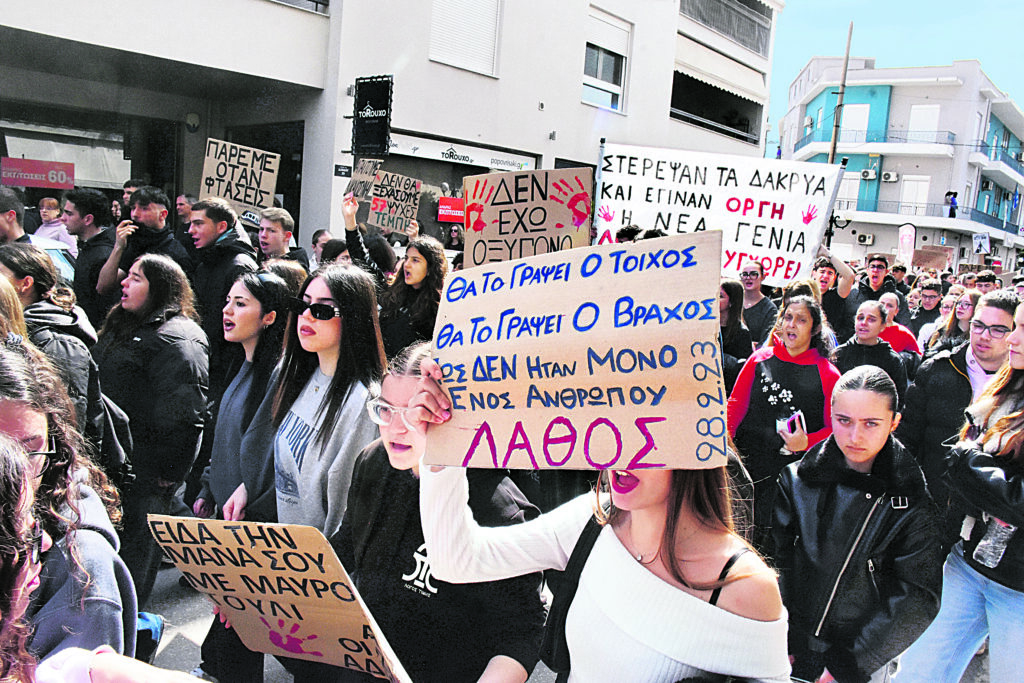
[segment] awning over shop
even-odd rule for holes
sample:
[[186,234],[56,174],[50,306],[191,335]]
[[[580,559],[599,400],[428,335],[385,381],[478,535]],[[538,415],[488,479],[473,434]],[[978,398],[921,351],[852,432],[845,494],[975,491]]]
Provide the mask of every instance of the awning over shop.
[[678,33],[675,62],[675,70],[743,98],[762,104],[766,102],[768,95],[764,75],[685,36]]

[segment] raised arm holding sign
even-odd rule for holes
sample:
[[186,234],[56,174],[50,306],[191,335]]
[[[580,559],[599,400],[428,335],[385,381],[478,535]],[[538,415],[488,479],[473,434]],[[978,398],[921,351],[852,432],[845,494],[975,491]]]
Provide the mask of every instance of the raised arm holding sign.
[[[727,445],[716,333],[720,232],[563,252],[471,269],[448,281],[434,335],[439,365],[431,375],[443,383],[451,400],[434,390],[419,391],[416,405],[432,418],[424,462],[450,465],[421,468],[420,501],[424,536],[434,576],[452,582],[495,580],[550,568],[567,571],[568,598],[557,598],[549,617],[545,663],[580,680],[679,680],[706,672],[788,682],[786,620],[774,573],[733,531],[725,463]],[[611,496],[584,495],[524,525],[482,529],[469,513],[465,467],[595,468]]]

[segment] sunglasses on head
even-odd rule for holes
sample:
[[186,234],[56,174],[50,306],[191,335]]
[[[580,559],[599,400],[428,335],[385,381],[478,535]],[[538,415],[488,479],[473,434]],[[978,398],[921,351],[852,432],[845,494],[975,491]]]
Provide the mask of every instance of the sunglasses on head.
[[289,310],[297,316],[302,315],[308,308],[312,317],[317,320],[324,321],[328,321],[335,317],[341,317],[342,313],[340,309],[329,304],[319,303],[310,303],[298,298],[291,298],[288,303]]

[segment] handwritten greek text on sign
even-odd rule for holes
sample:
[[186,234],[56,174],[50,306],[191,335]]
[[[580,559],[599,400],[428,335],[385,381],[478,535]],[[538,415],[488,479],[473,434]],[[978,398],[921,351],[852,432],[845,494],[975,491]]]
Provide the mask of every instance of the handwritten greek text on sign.
[[464,178],[466,255],[466,267],[548,253],[588,245],[590,241],[593,171],[589,168],[495,173]]
[[272,206],[281,155],[220,140],[208,138],[200,191],[203,197],[214,196],[228,200],[239,213],[249,209],[256,211]]
[[521,469],[560,468],[572,469],[703,468],[725,465],[725,402],[718,345],[718,275],[722,233],[717,231],[561,252],[487,265],[453,274],[446,283],[434,333],[434,350],[453,402],[453,420],[429,431],[427,460],[430,464]]
[[346,188],[345,194],[352,192],[356,199],[361,200],[370,198],[370,194],[373,188],[376,175],[383,161],[378,159],[363,158],[359,160],[354,169],[350,180]]
[[395,173],[384,171],[377,171],[375,178],[368,222],[386,231],[406,232],[411,221],[415,219],[418,211],[422,181]]
[[392,681],[407,681],[407,676],[384,639],[330,545],[318,529],[306,526],[222,521],[149,515],[148,520],[152,535],[195,589],[204,593],[218,605],[249,649],[281,656],[317,661],[363,672]]
[[612,144],[606,144],[601,163],[601,180],[595,204],[597,208],[599,243],[612,241],[617,229],[632,224],[677,235],[719,229],[723,234],[722,275],[736,279],[746,263],[755,260],[763,263],[767,284],[779,286],[799,277],[807,277],[830,216],[841,172],[841,166]]

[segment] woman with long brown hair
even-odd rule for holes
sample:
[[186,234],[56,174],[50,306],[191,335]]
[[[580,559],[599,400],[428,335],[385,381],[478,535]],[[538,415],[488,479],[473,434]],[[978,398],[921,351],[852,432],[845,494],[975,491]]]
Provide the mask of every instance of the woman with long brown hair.
[[146,518],[148,513],[168,514],[173,495],[195,460],[207,415],[208,365],[209,349],[206,335],[198,325],[192,290],[182,267],[165,255],[147,254],[136,259],[122,283],[122,300],[109,312],[93,353],[99,367],[103,392],[128,414],[134,444],[132,463],[137,479],[125,498],[122,554],[135,581],[140,607],[144,609],[155,580],[161,556],[158,546],[150,533]]
[[952,513],[962,520],[959,536],[944,564],[940,611],[932,624],[903,656],[898,681],[958,681],[987,637],[989,642],[989,670],[992,681],[1020,680],[1020,652],[1024,642],[1024,553],[1024,398],[1024,304],[1016,308],[1013,330],[1008,337],[1009,358],[979,400],[967,409],[968,422],[960,432],[961,441],[948,454],[945,481],[949,488]]

